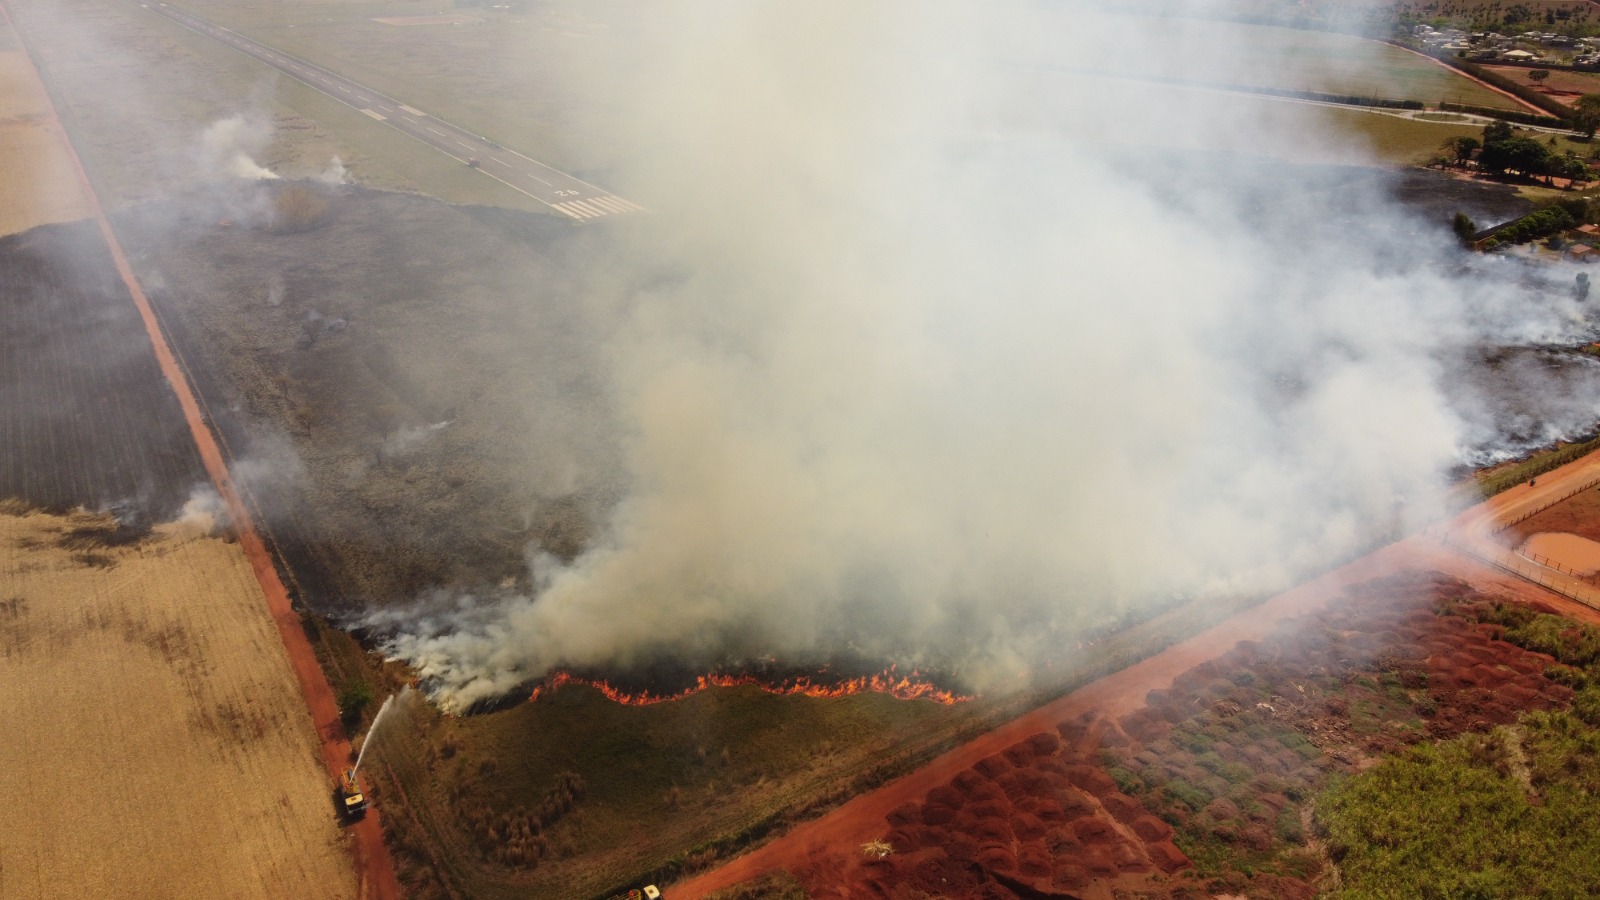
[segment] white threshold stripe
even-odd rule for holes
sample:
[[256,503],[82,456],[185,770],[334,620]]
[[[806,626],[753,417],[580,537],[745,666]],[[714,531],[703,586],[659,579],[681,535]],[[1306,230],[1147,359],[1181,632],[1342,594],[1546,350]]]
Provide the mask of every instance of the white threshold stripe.
[[[209,34],[220,40],[245,50],[247,54],[282,71],[288,69],[302,74],[304,83],[317,82],[353,96],[358,102],[377,106],[382,112],[366,106],[350,105],[375,120],[394,125],[384,113],[395,114],[386,102],[418,118],[429,118],[422,111],[383,96],[379,102],[360,92],[364,88],[358,84],[354,90],[319,67],[290,56],[241,35],[214,25],[164,3],[158,3],[165,14],[200,33]],[[526,161],[536,169],[545,169],[597,191],[596,195],[579,200],[548,204],[576,218],[592,218],[621,213],[643,211],[643,207],[606,192],[514,150],[506,151]],[[499,157],[484,153],[489,160],[512,169],[506,176],[523,175],[546,187],[556,186],[530,171],[517,171],[514,165]],[[514,189],[537,199],[541,197],[502,178],[486,172]],[[425,125],[430,133],[442,138],[456,138],[460,130],[453,134]],[[470,151],[482,149],[457,138],[456,143]],[[424,125],[413,118],[399,117],[411,125]],[[147,9],[150,4],[140,3]]]

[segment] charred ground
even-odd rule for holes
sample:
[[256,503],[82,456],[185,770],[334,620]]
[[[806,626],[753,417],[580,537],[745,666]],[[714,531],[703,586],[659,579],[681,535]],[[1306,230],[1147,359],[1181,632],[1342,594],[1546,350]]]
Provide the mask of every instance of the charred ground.
[[[625,487],[604,373],[607,325],[617,318],[584,288],[609,279],[614,227],[577,229],[563,220],[347,187],[322,188],[293,228],[277,219],[288,184],[221,187],[126,210],[116,221],[134,262],[304,606],[329,615],[425,601],[436,588],[484,596],[529,590],[529,548],[568,560],[583,550]],[[968,710],[868,697],[831,701],[735,688],[668,705],[620,709],[591,689],[568,686],[542,702],[457,721],[419,715],[416,738],[373,771],[408,811],[390,818],[413,890],[467,890],[481,897],[566,887],[574,897],[610,889],[633,875],[699,867],[913,765],[1046,694]],[[0,270],[36,287],[16,293],[16,317],[39,322],[19,351],[67,347],[15,371],[20,408],[48,410],[48,397],[20,376],[38,366],[54,380],[81,378],[75,366],[98,365],[109,401],[148,411],[173,402],[151,363],[111,369],[120,348],[148,346],[104,262],[72,270],[83,235],[61,226],[0,243]],[[154,444],[187,464],[126,462],[107,466],[105,496],[148,495],[146,510],[172,510],[199,481],[187,435],[162,433]],[[405,673],[381,666],[347,636],[314,619],[308,622],[336,683],[402,684]],[[1051,690],[1147,654],[1196,626],[1182,611],[1061,676]],[[49,478],[80,470],[52,444],[40,444],[12,476],[35,502],[85,502],[79,493],[52,501]],[[63,432],[80,446],[118,445],[99,418],[74,414]],[[649,687],[688,678],[682,667],[624,674]],[[141,495],[112,477],[167,472]],[[103,338],[80,327],[93,314],[117,326]],[[70,301],[55,301],[42,285],[69,288]],[[1021,876],[1001,866],[995,884]],[[141,423],[182,419],[140,414]]]

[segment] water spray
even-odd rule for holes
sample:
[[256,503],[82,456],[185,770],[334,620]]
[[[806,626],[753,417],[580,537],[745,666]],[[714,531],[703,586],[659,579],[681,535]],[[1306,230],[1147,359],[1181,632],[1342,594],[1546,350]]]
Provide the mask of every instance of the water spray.
[[368,731],[355,764],[350,771],[352,775],[358,772],[367,749],[372,742],[381,724],[397,699],[403,698],[410,693],[411,689],[408,684],[397,694],[390,695],[380,707]]

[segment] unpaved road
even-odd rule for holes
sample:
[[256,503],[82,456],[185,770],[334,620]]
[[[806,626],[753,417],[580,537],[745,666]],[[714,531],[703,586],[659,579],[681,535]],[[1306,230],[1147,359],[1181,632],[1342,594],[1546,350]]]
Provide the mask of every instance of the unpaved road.
[[[1286,620],[1312,613],[1343,597],[1347,587],[1373,579],[1408,572],[1442,572],[1459,578],[1486,593],[1542,603],[1581,620],[1600,623],[1600,612],[1446,547],[1432,536],[1418,535],[1383,548],[1304,585],[1299,586],[1140,663],[1102,679],[1023,716],[935,760],[915,772],[852,801],[766,845],[723,866],[671,886],[673,898],[698,898],[777,870],[827,873],[829,884],[807,886],[831,895],[847,896],[863,863],[858,847],[887,834],[887,814],[953,779],[957,774],[1035,734],[1053,731],[1060,725],[1090,712],[1114,719],[1143,707],[1150,691],[1169,688],[1178,676],[1199,664],[1223,655],[1242,641],[1259,640]],[[1600,477],[1600,454],[1585,458],[1470,509],[1450,523],[1449,532],[1487,542],[1509,555],[1490,535],[1488,526],[1544,508]]]
[[[338,723],[338,708],[262,540],[228,469],[228,466],[184,373],[171,349],[71,143],[43,89],[43,82],[24,53],[17,55],[41,98],[43,122],[63,135],[57,155],[74,178],[127,295],[124,298],[137,310],[149,343],[129,346],[127,353],[151,355],[182,413],[179,417],[193,438],[200,464],[220,499],[238,543],[231,546],[244,573],[251,579],[217,582],[203,573],[186,580],[185,569],[154,581],[183,586],[194,603],[214,592],[240,605],[242,616],[213,636],[220,643],[257,634],[244,645],[206,657],[186,671],[183,654],[172,648],[189,646],[185,635],[169,622],[155,630],[151,639],[166,659],[180,670],[178,684],[200,705],[199,720],[204,724],[206,715],[221,717],[241,741],[281,726],[274,718],[258,724],[242,705],[213,704],[205,698],[209,681],[223,668],[222,661],[236,659],[240,666],[250,662],[267,666],[279,681],[299,688],[297,716],[282,727],[311,734],[314,752],[305,782],[295,793],[327,800],[319,821],[296,814],[301,831],[311,833],[333,827],[332,776],[348,762],[350,747]],[[30,786],[26,799],[57,805],[70,812],[95,801],[94,779],[122,775],[132,785],[150,783],[158,788],[148,797],[153,803],[162,794],[179,794],[191,786],[181,752],[154,753],[134,761],[113,755],[97,758],[98,764],[78,769],[62,769],[68,780],[51,785],[47,778],[18,777],[22,773],[57,765],[55,758],[61,750],[46,739],[3,741],[28,767],[8,766],[4,770],[10,779]],[[247,881],[265,892],[262,896],[341,896],[342,894],[385,899],[399,896],[376,812],[349,830],[352,840],[346,842],[357,862],[353,873],[345,859],[344,872],[320,873],[303,881],[306,885],[324,885],[301,890],[292,874],[279,874],[284,867],[274,864],[247,872]],[[198,895],[251,896],[249,888],[194,890],[194,882],[165,871],[157,861],[149,873],[126,872],[115,889],[111,882],[84,890],[84,882],[72,878],[71,854],[67,872],[48,870],[40,860],[62,856],[37,849],[20,853],[34,862],[20,864],[26,874],[30,866],[39,875],[32,881],[39,896],[126,895],[120,884],[134,882],[139,874],[151,874],[150,889],[134,892],[157,896]],[[137,814],[147,805],[143,797],[118,811],[115,826],[144,836],[146,843],[162,843],[188,854],[193,848],[186,831],[162,829],[160,819],[146,821]],[[35,730],[48,734],[51,713],[77,712],[94,706],[83,702],[81,694],[54,697],[41,687],[41,701],[19,692],[7,701],[27,704],[16,715],[33,714]],[[12,577],[0,581],[0,592],[41,565],[31,555],[48,550],[48,541],[27,535],[13,542]],[[155,679],[153,674],[140,673],[144,678],[114,678],[100,672],[94,682],[97,694],[114,703],[124,689],[140,696],[132,683]],[[121,611],[135,621],[150,611],[141,596],[120,582],[101,589],[129,605]],[[77,563],[92,569],[115,569],[123,561],[108,552],[74,547]],[[137,706],[137,722],[157,720],[167,710],[181,710],[183,707],[161,693],[151,698],[152,705]],[[61,830],[61,824],[42,818],[20,820],[29,824],[23,831],[45,835],[45,841]],[[96,384],[74,381],[65,391],[66,399],[81,401],[105,388]],[[12,610],[26,611],[38,602],[29,593],[3,597]],[[68,672],[47,669],[47,663],[66,658],[52,650],[48,659],[25,659],[31,668],[51,671],[58,679]],[[269,654],[256,631],[246,631],[243,625],[277,635]],[[116,621],[109,611],[96,617],[84,615],[84,625]],[[218,803],[220,814],[233,816],[248,829],[253,817],[240,816]],[[0,4],[0,24],[15,39],[8,11]],[[282,763],[304,767],[308,761],[303,754],[283,758]],[[270,790],[272,779],[247,779],[258,790]],[[80,614],[64,588],[68,617]],[[91,744],[86,734],[66,729],[76,742]],[[147,855],[136,851],[122,860],[132,865]],[[198,803],[217,803],[203,792],[195,795]],[[148,410],[150,416],[172,415],[169,410]],[[39,794],[31,786],[50,784],[50,789]],[[230,834],[225,828],[209,826],[215,834]],[[93,322],[81,323],[85,332],[93,332]],[[84,715],[95,726],[105,720]],[[208,862],[213,865],[226,854],[216,854]],[[49,585],[36,589],[51,597]],[[191,783],[208,789],[203,779]],[[0,682],[9,685],[19,682],[9,678]],[[0,803],[0,810],[18,807]],[[240,695],[248,698],[250,691],[242,689]],[[349,891],[337,886],[349,882]],[[236,835],[230,843],[243,843]]]
[[332,787],[318,763],[319,746],[276,631],[262,612],[259,589],[240,547],[191,525],[165,526],[135,544],[108,547],[102,537],[109,518],[16,513],[0,514],[0,773],[0,811],[0,896],[8,898],[115,897],[355,897],[358,881],[332,806]]

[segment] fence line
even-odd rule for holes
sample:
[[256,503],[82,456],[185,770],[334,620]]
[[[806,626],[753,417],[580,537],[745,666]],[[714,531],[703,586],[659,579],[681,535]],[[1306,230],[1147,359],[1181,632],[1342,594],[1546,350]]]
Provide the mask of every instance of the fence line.
[[1497,523],[1491,533],[1499,533],[1540,513],[1547,509],[1600,484],[1600,474],[1597,474],[1578,487],[1549,501],[1513,519]]
[[1444,543],[1518,577],[1531,581],[1557,593],[1600,611],[1600,592],[1571,582],[1565,578],[1554,578],[1540,565],[1509,550],[1499,549],[1492,551],[1476,545],[1458,541],[1447,531],[1441,537]]

